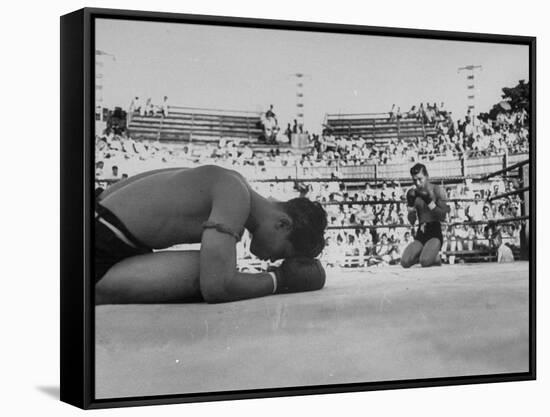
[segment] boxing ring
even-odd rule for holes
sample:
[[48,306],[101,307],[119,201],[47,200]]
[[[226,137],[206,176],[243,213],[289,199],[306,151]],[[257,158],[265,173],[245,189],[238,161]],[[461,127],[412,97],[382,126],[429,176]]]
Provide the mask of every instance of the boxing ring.
[[460,264],[429,268],[414,267],[406,271],[399,266],[344,272],[328,271],[326,287],[320,291],[272,296],[224,304],[136,305],[109,305],[96,307],[96,398],[137,396],[378,381],[523,372],[529,370],[529,286],[527,261],[511,264]]
[[[446,265],[440,267],[403,269],[399,266],[327,269],[327,284],[321,291],[271,296],[223,304],[105,305],[95,307],[95,366],[96,398],[126,397],[320,385],[525,372],[529,371],[529,261],[518,261],[509,265],[492,262]],[[528,221],[528,208],[512,221]],[[521,193],[528,192],[528,181],[522,187]]]

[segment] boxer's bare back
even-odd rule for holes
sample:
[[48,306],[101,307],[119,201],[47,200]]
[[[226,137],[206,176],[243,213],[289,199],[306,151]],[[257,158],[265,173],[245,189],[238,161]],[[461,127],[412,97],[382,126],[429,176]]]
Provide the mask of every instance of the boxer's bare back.
[[[203,231],[202,224],[209,218],[214,200],[219,192],[230,186],[246,198],[246,191],[250,191],[246,182],[236,172],[213,166],[203,166],[195,168],[167,169],[148,172],[118,183],[102,193],[100,197],[101,204],[123,220],[129,231],[147,246],[156,249],[166,248],[178,244],[200,242]],[[239,200],[245,208],[249,203],[245,198]]]

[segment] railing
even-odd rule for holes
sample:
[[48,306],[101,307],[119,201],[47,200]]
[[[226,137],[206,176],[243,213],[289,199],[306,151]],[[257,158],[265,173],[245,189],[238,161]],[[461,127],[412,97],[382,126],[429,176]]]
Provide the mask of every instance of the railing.
[[521,153],[519,154],[508,154],[508,158],[507,163],[506,165],[510,165],[515,164],[519,162],[526,160],[525,155],[529,155],[525,153]]
[[243,116],[247,115],[250,116],[259,117],[262,112],[254,111],[237,110],[221,109],[203,108],[195,107],[191,107],[177,106],[169,105],[169,114],[174,113],[195,113],[217,115],[234,115]]
[[[268,173],[273,172],[272,178],[283,178],[306,179],[310,178],[327,179],[334,175],[339,178],[362,178],[368,180],[388,180],[411,177],[409,172],[412,162],[392,164],[367,164],[355,166],[347,166],[338,163],[332,166],[314,167],[283,167],[275,172],[270,168],[265,169]],[[475,177],[487,174],[506,167],[513,161],[523,161],[529,159],[529,154],[514,155],[513,159],[504,154],[499,156],[494,156],[471,158],[465,157],[460,159],[423,161],[427,167],[430,176],[437,178]],[[249,171],[250,178],[254,180],[254,174]],[[261,177],[266,178],[265,171]]]
[[[261,112],[244,111],[236,110],[214,109],[174,106],[168,106],[169,116],[165,117],[157,112],[153,115],[148,114],[141,116],[128,113],[128,127],[135,137],[162,140],[190,141],[194,139],[201,140],[209,140],[226,136],[232,136],[227,132],[234,132],[237,137],[246,137],[250,139],[253,135],[255,123],[261,119]],[[238,123],[237,128],[233,129],[233,123]]]
[[506,167],[506,158],[503,154],[502,156],[491,156],[471,158],[464,159],[464,169],[466,174],[470,176],[474,176],[483,175],[488,173],[493,172]]
[[338,120],[339,119],[352,119],[357,118],[361,119],[366,118],[389,118],[390,113],[389,115],[388,111],[383,113],[347,113],[325,114],[325,123],[329,122],[331,118]]
[[[340,132],[346,131],[348,136],[352,136],[352,133],[361,135],[366,139],[388,141],[390,136],[394,136],[398,139],[411,137],[410,129],[415,128],[419,130],[419,133],[424,139],[427,135],[427,128],[436,126],[431,123],[426,124],[422,118],[410,117],[404,114],[392,118],[390,113],[360,113],[356,114],[326,114],[324,125]],[[384,132],[378,131],[377,128],[384,130]],[[403,132],[409,132],[409,134]]]
[[[339,163],[335,163],[331,166],[321,166],[305,167],[298,164],[286,166],[238,166],[227,164],[222,161],[218,162],[212,161],[211,163],[235,170],[251,181],[258,180],[309,180],[326,180],[335,178],[344,179],[359,179],[375,181],[380,180],[386,180],[407,179],[411,177],[409,173],[412,162],[379,165],[370,163],[354,166],[349,166]],[[461,159],[423,161],[426,166],[431,177],[436,178],[478,178],[491,173],[529,159],[529,154],[525,154],[492,156],[471,158],[465,157]],[[130,176],[159,166],[151,166],[144,162],[141,167],[134,172],[128,172]],[[178,166],[177,160],[172,163],[168,163],[163,166]]]

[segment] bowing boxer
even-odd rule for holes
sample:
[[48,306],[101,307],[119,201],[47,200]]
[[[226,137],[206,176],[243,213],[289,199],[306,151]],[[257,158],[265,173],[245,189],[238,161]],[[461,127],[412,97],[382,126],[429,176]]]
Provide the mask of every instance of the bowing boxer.
[[410,170],[414,186],[406,193],[408,217],[409,222],[413,225],[418,221],[418,226],[414,240],[405,249],[401,258],[401,264],[404,268],[408,268],[417,263],[424,267],[442,264],[439,255],[443,240],[441,225],[450,209],[446,202],[446,196],[444,188],[429,182],[429,176],[426,168],[423,164],[417,163]]
[[[305,198],[297,198],[284,202],[269,200],[256,193],[241,175],[234,171],[215,166],[203,166],[190,169],[164,169],[143,173],[114,184],[97,197],[95,215],[95,257],[96,303],[172,303],[204,300],[210,303],[234,301],[280,293],[317,290],[324,286],[325,274],[320,262],[315,259],[324,248],[324,232],[327,225],[326,213],[319,203],[312,202]],[[273,261],[285,259],[279,268],[260,273],[241,273],[236,270],[236,245],[245,229],[251,233],[250,251],[260,259]],[[186,243],[201,243],[200,251],[155,251]]]

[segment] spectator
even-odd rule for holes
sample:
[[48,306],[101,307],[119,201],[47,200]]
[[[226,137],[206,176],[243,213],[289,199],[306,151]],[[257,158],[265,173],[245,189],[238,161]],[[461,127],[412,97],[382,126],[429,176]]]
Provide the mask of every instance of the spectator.
[[111,178],[109,179],[116,179],[116,180],[120,179],[119,175],[119,171],[118,166],[114,165],[112,167]]
[[147,110],[146,105],[146,104],[143,100],[143,99],[138,97],[138,104],[136,109],[140,116],[144,116],[145,115]]
[[163,99],[163,101],[160,107],[160,111],[163,117],[166,118],[169,116],[169,109],[168,100],[168,96],[164,96]]
[[100,160],[101,161],[96,162],[95,167],[95,178],[97,179],[101,179],[103,176],[104,162]]
[[473,227],[475,235],[474,245],[475,249],[480,250],[485,252],[490,249],[490,240],[488,234],[488,227],[482,225],[478,225]]
[[151,98],[147,98],[146,103],[144,109],[144,113],[140,115],[145,115],[150,116],[154,115],[154,107]]
[[141,103],[139,97],[140,96],[135,96],[132,100],[129,107],[128,113],[131,115],[132,115],[135,113],[139,113],[141,109],[141,107],[140,109]]
[[374,251],[374,255],[372,261],[375,263],[379,263],[381,262],[389,264],[391,262],[392,258],[391,254],[392,250],[392,246],[389,244],[387,234],[383,233],[381,236],[380,241],[376,246]]
[[271,104],[265,115],[266,119],[271,118],[275,119],[276,122],[276,116],[273,110],[273,105]]
[[325,248],[322,257],[326,261],[326,266],[330,268],[334,268],[338,264],[339,260],[338,248],[332,237],[327,235]]
[[467,211],[467,215],[470,221],[479,221],[483,220],[483,212],[484,206],[482,202],[480,200],[480,195],[479,193],[475,193],[474,198],[474,202],[468,206]]
[[403,239],[399,242],[398,247],[398,249],[400,257],[401,257],[405,249],[413,240],[409,231],[406,231],[404,234]]
[[503,241],[502,237],[498,231],[493,237],[493,242],[495,247],[497,247],[497,263],[509,263],[514,262],[514,257],[512,251]]
[[[446,228],[442,228],[444,240],[442,247],[442,259],[448,259],[449,264],[455,264],[456,256],[454,252],[458,250],[462,250],[462,243],[457,240],[457,236],[455,235],[453,226],[447,226]],[[446,250],[452,252],[451,254],[445,254]]]
[[493,220],[493,214],[491,208],[489,204],[487,204],[483,206],[483,213],[482,220],[487,221]]
[[294,119],[292,131],[292,133],[297,134],[298,132],[298,123],[296,119]]
[[287,136],[289,142],[291,141],[292,133],[292,129],[290,123],[289,124],[288,122],[287,127],[285,130],[285,136]]
[[389,121],[393,121],[395,118],[395,111],[396,105],[394,104],[392,104],[392,106],[388,114],[388,117]]

